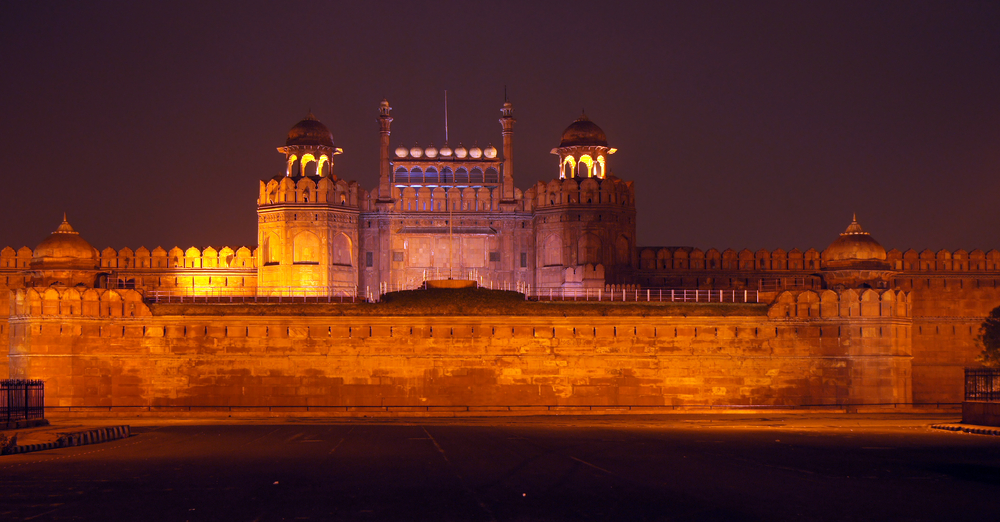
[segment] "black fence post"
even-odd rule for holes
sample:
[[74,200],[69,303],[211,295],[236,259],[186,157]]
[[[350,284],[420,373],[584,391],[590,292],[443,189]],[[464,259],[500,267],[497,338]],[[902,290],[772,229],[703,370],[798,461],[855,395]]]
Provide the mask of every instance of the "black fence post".
[[44,381],[40,380],[4,379],[0,381],[0,410],[0,417],[8,423],[14,421],[44,418]]
[[1000,368],[965,368],[965,401],[973,401],[1000,402]]

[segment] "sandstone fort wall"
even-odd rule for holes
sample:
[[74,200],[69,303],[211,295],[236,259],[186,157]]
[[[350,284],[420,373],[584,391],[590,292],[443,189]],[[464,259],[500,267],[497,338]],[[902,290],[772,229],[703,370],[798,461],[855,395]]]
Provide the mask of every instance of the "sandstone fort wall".
[[[963,261],[962,252],[949,253],[952,265],[947,264],[948,256],[935,252],[933,263],[928,252],[922,253],[925,263],[912,265],[919,269],[900,272],[893,280],[893,287],[909,292],[912,311],[909,343],[912,357],[912,398],[915,403],[952,403],[960,401],[962,396],[962,368],[975,365],[979,349],[974,342],[980,323],[993,307],[1000,305],[1000,293],[995,272],[987,262],[994,252],[970,255],[968,262]],[[226,248],[217,249],[138,249],[104,250],[101,255],[101,267],[115,271],[116,276],[144,290],[164,290],[195,295],[254,295],[256,282],[255,252],[248,248]],[[22,289],[32,250],[23,248],[18,251],[6,247],[0,254],[0,276],[8,289]],[[672,275],[699,274],[702,282],[710,277],[713,288],[737,287],[731,283],[743,276],[765,279],[781,272],[756,270],[725,271],[671,269],[658,272]],[[10,369],[11,336],[9,299],[5,290],[0,298],[0,377],[12,376]],[[777,291],[764,295],[778,295]]]
[[702,405],[820,405],[911,402],[910,363],[905,297],[892,291],[843,305],[827,295],[825,318],[819,296],[784,294],[766,317],[758,307],[747,307],[749,316],[571,316],[571,304],[565,317],[523,316],[418,316],[368,317],[237,315],[223,305],[207,305],[207,315],[152,314],[136,291],[49,289],[39,292],[33,289],[13,291],[10,362],[13,375],[45,379],[48,406],[140,407],[153,406],[623,406]]

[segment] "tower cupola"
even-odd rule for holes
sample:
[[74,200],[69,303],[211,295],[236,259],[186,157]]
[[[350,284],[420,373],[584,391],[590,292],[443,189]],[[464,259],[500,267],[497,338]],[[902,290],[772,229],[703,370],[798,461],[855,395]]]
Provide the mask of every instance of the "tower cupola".
[[607,174],[607,157],[614,153],[618,150],[609,146],[606,135],[602,129],[583,114],[564,130],[559,147],[552,149],[551,153],[559,156],[559,178],[605,178]]
[[335,147],[332,134],[329,129],[310,112],[307,116],[290,129],[288,133],[285,146],[279,147],[278,151],[286,156],[286,177],[300,177],[304,176],[315,177],[333,176],[333,156],[343,153],[342,149]]
[[31,272],[30,285],[36,287],[57,285],[62,286],[73,286],[80,285],[93,288],[99,265],[99,254],[68,222],[64,213],[63,221],[54,232],[35,247],[30,265]]
[[824,281],[828,288],[888,288],[895,273],[888,262],[885,248],[862,228],[855,215],[847,229],[822,252],[823,267],[822,272]]
[[861,226],[854,215],[851,223],[843,233],[822,252],[824,266],[832,268],[862,268],[888,269],[889,265],[886,260],[886,249],[866,231]]

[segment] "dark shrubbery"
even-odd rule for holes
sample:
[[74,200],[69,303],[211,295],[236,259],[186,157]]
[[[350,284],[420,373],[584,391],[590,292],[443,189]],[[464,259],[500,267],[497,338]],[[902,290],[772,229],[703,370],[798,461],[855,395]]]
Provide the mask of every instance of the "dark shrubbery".
[[977,360],[987,367],[1000,367],[1000,305],[992,310],[983,322],[976,338],[977,345],[982,349]]

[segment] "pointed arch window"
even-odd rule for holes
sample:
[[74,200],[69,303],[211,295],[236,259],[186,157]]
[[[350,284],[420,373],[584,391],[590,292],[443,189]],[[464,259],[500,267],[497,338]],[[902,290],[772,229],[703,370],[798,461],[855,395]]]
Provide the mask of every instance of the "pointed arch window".
[[560,235],[552,235],[547,238],[543,244],[542,258],[544,266],[559,266],[563,264],[562,255],[562,241]]
[[560,172],[560,179],[567,179],[575,177],[576,162],[572,156],[567,156],[564,160]]
[[338,265],[349,266],[353,266],[353,249],[351,240],[345,233],[339,233],[334,237],[333,244],[333,264]]
[[593,160],[590,156],[585,154],[580,157],[578,164],[578,176],[584,178],[593,177]]
[[318,238],[313,232],[301,232],[293,238],[293,263],[298,264],[319,264],[319,255],[320,243]]
[[[300,175],[305,176],[310,175],[310,172],[316,173],[309,170],[309,165],[316,162],[316,159],[314,155],[310,153],[307,153],[302,156],[300,163]],[[311,168],[315,169],[315,165]]]

